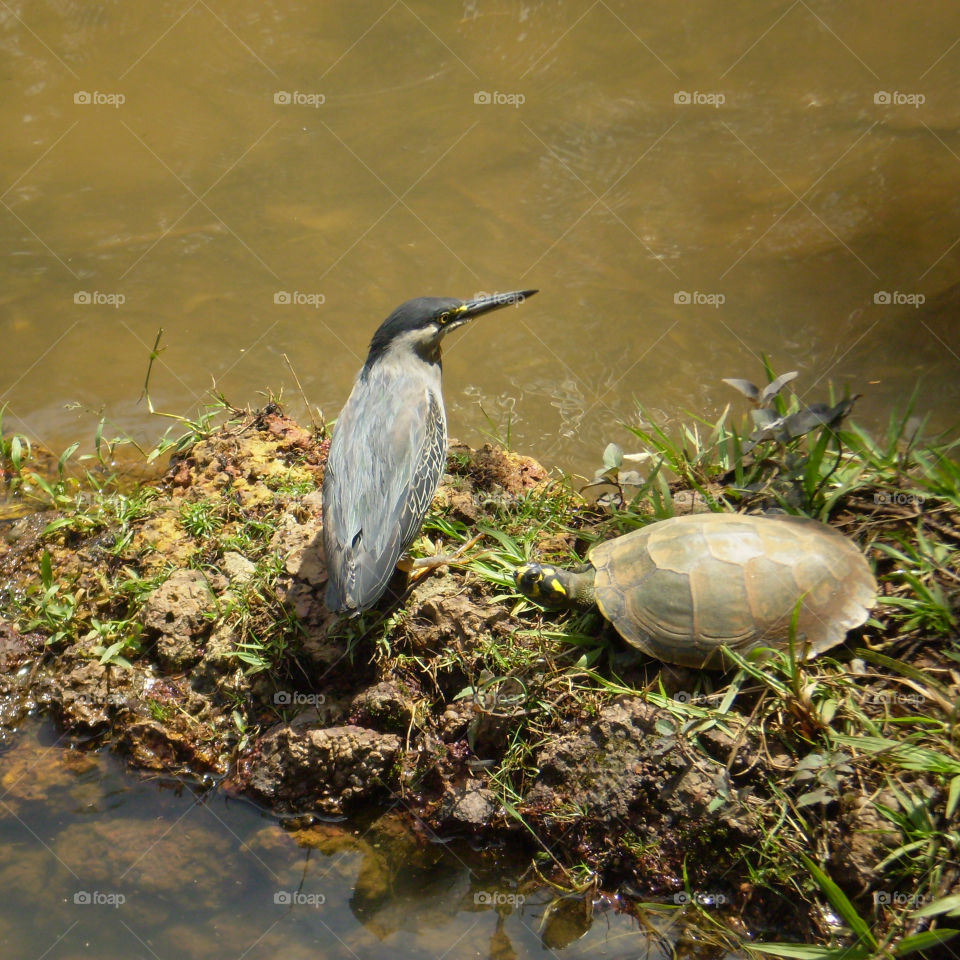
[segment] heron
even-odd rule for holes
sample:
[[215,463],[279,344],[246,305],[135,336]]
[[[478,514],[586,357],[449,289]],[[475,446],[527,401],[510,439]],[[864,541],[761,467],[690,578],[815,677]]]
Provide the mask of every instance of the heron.
[[356,616],[379,602],[397,565],[417,535],[446,467],[448,435],[441,385],[441,341],[451,331],[485,313],[522,302],[538,291],[525,290],[474,297],[468,300],[426,297],[410,300],[395,309],[373,334],[367,358],[335,425],[323,482],[323,540],[328,578],[325,605],[334,613]]

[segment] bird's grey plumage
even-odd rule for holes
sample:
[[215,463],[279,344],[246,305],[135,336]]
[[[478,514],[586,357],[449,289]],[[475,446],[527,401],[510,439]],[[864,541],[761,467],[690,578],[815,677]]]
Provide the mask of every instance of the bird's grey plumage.
[[[415,538],[444,471],[447,445],[446,419],[440,395],[440,363],[424,372],[413,396],[408,379],[391,363],[364,368],[336,425],[324,483],[324,537],[328,578],[326,605],[333,611],[362,611],[380,597],[401,557]],[[387,429],[371,431],[355,421],[362,408],[353,402],[355,394],[366,399],[362,414]],[[362,435],[364,447],[361,458],[348,456],[342,446]],[[334,488],[351,492],[345,499],[332,495]],[[397,404],[400,393],[407,399],[404,405]],[[408,462],[414,465],[413,476],[407,468]]]
[[444,471],[447,451],[447,426],[441,390],[440,342],[445,333],[483,313],[520,302],[536,290],[476,297],[468,302],[450,298],[420,298],[401,305],[380,326],[372,339],[368,356],[336,424],[323,483],[323,539],[328,577],[326,604],[331,611],[355,615],[374,605],[384,592],[397,563],[417,535]]

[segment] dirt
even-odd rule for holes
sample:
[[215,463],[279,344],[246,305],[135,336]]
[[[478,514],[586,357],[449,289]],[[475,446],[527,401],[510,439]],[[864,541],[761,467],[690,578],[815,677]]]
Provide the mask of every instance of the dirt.
[[[327,444],[270,408],[224,427],[176,458],[152,487],[155,494],[145,514],[120,529],[118,521],[76,523],[44,535],[44,523],[24,518],[0,546],[0,565],[11,610],[40,582],[46,553],[60,592],[76,598],[76,639],[51,643],[42,627],[23,634],[0,620],[0,731],[10,731],[35,707],[50,711],[67,734],[123,751],[134,768],[171,775],[207,776],[287,817],[354,815],[401,806],[391,828],[403,857],[423,856],[422,828],[450,835],[546,847],[555,864],[587,863],[607,885],[621,884],[644,896],[668,897],[690,885],[715,883],[726,900],[745,908],[750,898],[744,855],[763,835],[763,810],[776,802],[768,784],[786,779],[774,744],[760,744],[733,711],[727,727],[683,725],[670,710],[639,696],[573,696],[570,678],[585,679],[574,654],[537,635],[486,582],[453,566],[440,569],[409,590],[401,574],[391,588],[404,597],[402,607],[387,602],[363,635],[337,621],[324,608],[320,488]],[[454,521],[494,524],[499,505],[552,490],[546,470],[528,458],[488,446],[477,452],[455,446],[435,505]],[[880,789],[878,777],[841,780],[823,802],[838,879],[855,895],[863,895],[881,881],[876,867],[895,841],[870,799]],[[363,910],[383,900],[399,853],[383,841],[358,895]],[[691,672],[643,663],[630,682],[677,696],[693,687]],[[509,810],[493,774],[519,738],[527,744],[529,774],[515,783]],[[578,540],[575,532],[553,530],[543,534],[543,553],[562,553]],[[90,858],[109,857],[117,822],[104,835],[89,831]],[[523,668],[498,677],[497,645],[509,645]],[[529,727],[524,698],[552,705],[544,725]],[[311,842],[347,843],[343,831],[316,823]],[[558,917],[553,937],[560,944],[571,937]],[[121,625],[105,640],[95,622]],[[192,866],[174,859],[173,874]]]

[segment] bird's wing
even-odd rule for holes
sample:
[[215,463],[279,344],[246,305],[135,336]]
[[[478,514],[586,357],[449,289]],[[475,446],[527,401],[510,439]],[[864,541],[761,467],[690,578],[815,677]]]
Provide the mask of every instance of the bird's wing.
[[418,533],[445,467],[447,442],[444,410],[437,394],[425,388],[417,397],[400,394],[388,378],[379,378],[364,391],[363,422],[358,422],[358,411],[353,394],[338,419],[324,480],[324,541],[328,574],[327,605],[334,612],[359,612],[372,606],[380,598],[402,554]]

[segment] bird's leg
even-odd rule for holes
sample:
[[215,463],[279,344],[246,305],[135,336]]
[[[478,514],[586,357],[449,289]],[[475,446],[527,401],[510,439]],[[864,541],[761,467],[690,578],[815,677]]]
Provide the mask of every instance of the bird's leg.
[[482,538],[483,534],[477,534],[452,554],[437,554],[430,557],[418,558],[404,557],[397,564],[398,568],[409,574],[417,573],[411,577],[413,582],[418,582],[429,573],[441,566],[458,562],[460,557],[477,543]]

